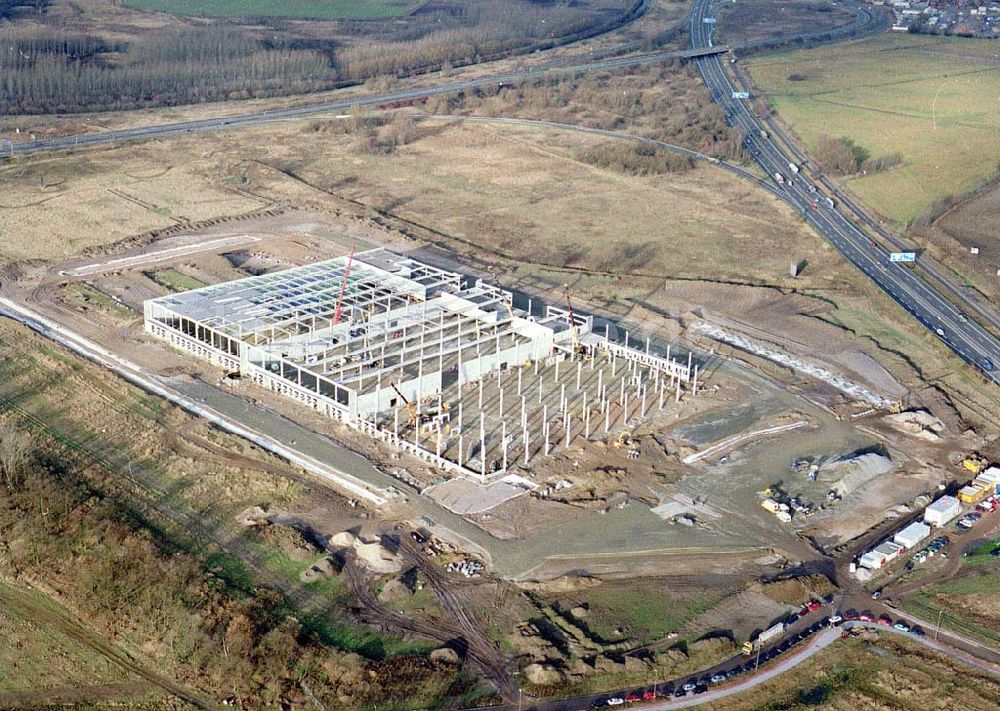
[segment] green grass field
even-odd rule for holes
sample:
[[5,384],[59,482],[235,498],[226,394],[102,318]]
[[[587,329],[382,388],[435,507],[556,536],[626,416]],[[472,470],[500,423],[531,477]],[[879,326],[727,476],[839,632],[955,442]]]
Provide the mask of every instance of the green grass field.
[[926,212],[936,200],[969,191],[990,176],[1000,163],[1000,48],[987,40],[888,34],[861,41],[754,59],[749,66],[756,87],[812,151],[824,135],[850,138],[876,156],[899,152],[904,164],[887,171],[847,179],[847,186],[879,212],[900,223],[906,223]]
[[198,16],[226,16],[281,17],[336,20],[343,19],[377,19],[401,15],[414,5],[414,0],[286,0],[277,4],[266,0],[124,0],[124,4],[137,9]]

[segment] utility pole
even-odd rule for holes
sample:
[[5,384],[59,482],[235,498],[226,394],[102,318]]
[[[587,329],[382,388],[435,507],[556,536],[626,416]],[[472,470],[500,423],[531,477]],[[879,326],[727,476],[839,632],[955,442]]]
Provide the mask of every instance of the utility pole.
[[939,612],[936,630],[935,631],[935,640],[939,639],[938,638],[941,626],[943,614],[943,608]]

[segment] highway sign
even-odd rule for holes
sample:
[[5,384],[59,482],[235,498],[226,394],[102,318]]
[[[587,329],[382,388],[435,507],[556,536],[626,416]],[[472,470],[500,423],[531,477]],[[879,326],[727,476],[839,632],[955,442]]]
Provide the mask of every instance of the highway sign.
[[716,18],[712,18],[708,17],[710,18],[704,18],[703,21],[704,24],[716,24]]
[[744,92],[732,91],[732,99],[749,99],[750,97],[749,92]]
[[916,262],[916,253],[912,252],[894,252],[890,254],[890,262]]

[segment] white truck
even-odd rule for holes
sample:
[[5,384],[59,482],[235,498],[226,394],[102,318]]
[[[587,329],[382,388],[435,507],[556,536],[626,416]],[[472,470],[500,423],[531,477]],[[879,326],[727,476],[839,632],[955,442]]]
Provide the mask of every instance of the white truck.
[[794,163],[789,161],[788,166],[790,171],[794,174],[798,174],[799,172],[799,167]]
[[756,641],[758,645],[763,645],[780,636],[784,632],[785,626],[785,622],[778,622],[778,623],[760,633],[758,636]]

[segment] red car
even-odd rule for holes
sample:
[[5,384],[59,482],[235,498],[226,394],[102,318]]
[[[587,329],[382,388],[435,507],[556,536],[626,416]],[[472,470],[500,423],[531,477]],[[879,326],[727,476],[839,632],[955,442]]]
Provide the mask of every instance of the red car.
[[810,612],[818,610],[822,607],[822,604],[816,601],[812,601],[806,606]]
[[893,623],[892,619],[882,614],[877,620],[877,624],[885,626],[891,626]]
[[625,700],[629,703],[634,703],[639,701],[642,699],[638,694],[632,693],[626,696]]
[[859,620],[863,622],[872,622],[873,620],[872,616],[868,614],[862,613],[856,618]]
[[642,696],[642,700],[647,701],[655,700],[657,698],[657,694],[652,690],[646,690]]

